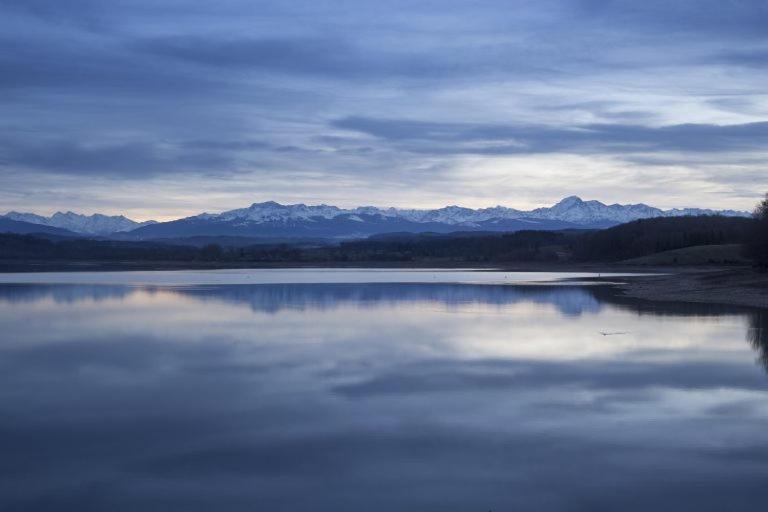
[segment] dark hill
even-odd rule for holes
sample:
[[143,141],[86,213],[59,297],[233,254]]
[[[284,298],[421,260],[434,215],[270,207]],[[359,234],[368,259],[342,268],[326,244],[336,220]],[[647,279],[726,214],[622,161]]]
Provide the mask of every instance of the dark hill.
[[71,231],[61,228],[37,224],[0,217],[0,233],[31,234],[46,234],[70,237],[77,237],[79,235]]
[[[227,266],[266,264],[274,265],[289,264],[360,263],[376,262],[457,264],[476,263],[502,264],[516,262],[615,262],[688,247],[716,246],[745,243],[756,221],[748,218],[706,217],[699,216],[640,220],[601,231],[568,230],[560,231],[520,231],[509,233],[428,233],[424,234],[396,233],[335,244],[280,243],[244,245],[240,244],[208,243],[211,238],[191,239],[188,245],[178,245],[180,241],[122,241],[75,238],[62,239],[49,234],[45,235],[0,234],[0,260],[13,260],[17,262],[47,261],[190,262],[218,262]],[[226,242],[231,239],[223,238],[218,242]]]
[[599,231],[595,231],[583,236],[576,248],[574,258],[581,261],[618,261],[686,247],[708,245],[737,244],[746,243],[755,220],[750,218],[714,216],[684,216],[638,220]]
[[511,232],[525,230],[557,230],[583,227],[572,223],[556,220],[528,220],[510,219],[504,220],[494,219],[478,223],[471,227],[466,227],[436,222],[414,222],[399,218],[392,218],[379,215],[345,215],[329,218],[317,217],[310,219],[288,219],[259,222],[247,222],[242,219],[224,220],[217,218],[193,217],[149,225],[121,234],[120,238],[125,239],[142,240],[165,239],[183,237],[211,237],[216,236],[239,237],[295,238],[361,239],[373,235],[397,232],[406,233],[450,233],[460,230],[487,232]]

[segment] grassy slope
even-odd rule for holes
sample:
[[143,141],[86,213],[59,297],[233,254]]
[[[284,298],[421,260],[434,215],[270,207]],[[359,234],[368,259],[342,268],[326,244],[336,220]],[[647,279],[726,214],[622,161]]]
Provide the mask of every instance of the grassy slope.
[[622,263],[636,265],[691,265],[714,264],[748,264],[749,260],[743,256],[743,246],[739,244],[726,244],[722,245],[701,245],[661,252],[641,257],[626,260]]

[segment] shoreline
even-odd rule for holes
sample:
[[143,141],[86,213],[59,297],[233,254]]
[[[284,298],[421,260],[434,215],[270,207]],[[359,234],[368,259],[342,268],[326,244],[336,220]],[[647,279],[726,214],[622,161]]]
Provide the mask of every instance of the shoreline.
[[718,304],[762,308],[768,308],[768,272],[759,272],[749,268],[743,269],[728,269],[682,272],[651,276],[629,276],[623,279],[624,283],[616,285],[623,297],[655,301]]
[[536,272],[588,272],[597,274],[623,272],[641,275],[624,276],[618,284],[614,278],[595,276],[588,281],[611,285],[621,297],[651,301],[719,304],[760,308],[768,308],[768,272],[761,272],[747,266],[645,266],[624,264],[586,263],[532,263],[498,264],[436,261],[424,262],[353,262],[249,264],[223,264],[219,262],[138,262],[134,261],[68,262],[44,261],[36,262],[0,261],[0,273],[67,272],[209,270],[260,269],[340,268],[403,269],[461,269],[479,271]]
[[468,269],[481,271],[534,272],[589,272],[596,273],[627,272],[648,274],[661,272],[666,273],[724,269],[723,266],[674,267],[659,265],[640,265],[616,263],[585,262],[581,263],[565,262],[529,262],[499,263],[436,260],[415,262],[409,261],[339,261],[317,262],[252,262],[180,261],[108,261],[0,260],[0,273],[58,272],[107,271],[128,271],[209,270],[256,269],[343,268],[380,269],[384,268],[401,269]]

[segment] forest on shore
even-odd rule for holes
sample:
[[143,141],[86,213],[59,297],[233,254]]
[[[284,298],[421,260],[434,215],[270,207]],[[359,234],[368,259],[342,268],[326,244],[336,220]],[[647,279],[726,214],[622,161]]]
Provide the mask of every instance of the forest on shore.
[[218,262],[230,265],[274,264],[373,263],[498,264],[524,262],[547,263],[580,263],[584,262],[613,263],[689,247],[739,245],[744,256],[759,264],[768,262],[768,207],[761,214],[758,208],[754,218],[710,216],[654,218],[635,221],[602,230],[524,231],[509,233],[458,232],[446,234],[424,233],[395,233],[336,243],[261,243],[230,245],[212,242],[204,245],[186,245],[183,240],[134,242],[77,238],[73,239],[41,234],[0,234],[0,260],[8,262],[37,261],[82,262],[94,261],[113,262]]

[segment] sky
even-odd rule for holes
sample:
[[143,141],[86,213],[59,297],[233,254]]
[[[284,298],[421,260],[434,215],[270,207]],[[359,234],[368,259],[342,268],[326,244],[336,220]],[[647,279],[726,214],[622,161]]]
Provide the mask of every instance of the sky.
[[0,0],[0,211],[17,210],[49,214],[59,210],[124,214],[139,220],[171,218],[230,209],[266,201],[432,208],[452,204],[474,207],[502,205],[524,209],[549,205],[570,194],[611,203],[645,203],[658,206],[751,209],[768,188],[768,0],[487,0],[349,0],[205,0]]

